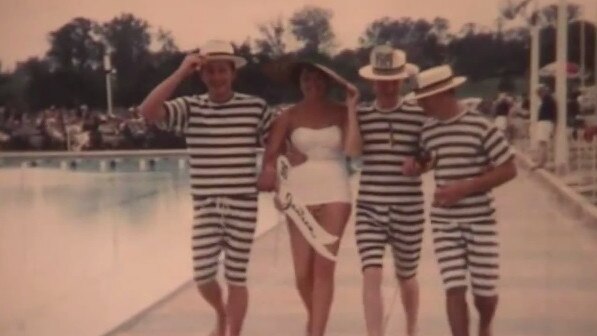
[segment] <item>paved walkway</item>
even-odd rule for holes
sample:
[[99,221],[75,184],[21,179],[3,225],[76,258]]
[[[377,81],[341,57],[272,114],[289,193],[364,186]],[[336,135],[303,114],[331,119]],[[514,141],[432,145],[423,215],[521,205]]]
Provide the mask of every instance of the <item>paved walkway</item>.
[[[517,180],[496,191],[501,240],[502,266],[501,296],[495,324],[496,335],[522,336],[597,335],[597,229],[574,219],[528,172],[521,171]],[[279,225],[260,237],[255,245],[250,272],[251,299],[244,335],[251,336],[279,335],[290,336],[304,336],[305,314],[294,287],[286,225]],[[160,336],[207,335],[212,326],[212,317],[206,304],[202,302],[190,281],[178,291],[114,331],[110,336]],[[336,293],[327,335],[333,336],[366,335],[360,298],[361,284],[360,268],[353,235],[354,226],[351,221],[342,243],[336,278]],[[420,336],[444,336],[449,334],[444,308],[444,301],[438,273],[432,251],[428,229],[425,238],[419,274],[421,289]],[[387,255],[384,285],[386,305],[389,309],[388,335],[403,335],[403,313],[399,299],[392,303],[396,287],[390,269],[390,261]],[[430,179],[426,177],[425,190],[429,196],[432,189]],[[471,318],[476,322],[476,313]]]

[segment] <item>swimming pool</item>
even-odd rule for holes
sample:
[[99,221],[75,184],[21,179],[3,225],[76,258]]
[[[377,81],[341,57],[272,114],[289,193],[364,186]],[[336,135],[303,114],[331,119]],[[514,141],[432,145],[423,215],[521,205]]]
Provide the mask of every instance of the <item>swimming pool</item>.
[[[101,335],[170,292],[191,278],[190,229],[192,211],[188,191],[186,169],[179,165],[179,159],[184,159],[184,154],[156,155],[122,156],[114,167],[100,167],[101,158],[54,157],[34,158],[3,157],[0,172],[0,303],[0,335]],[[261,195],[258,225],[258,234],[275,225],[278,218],[268,195]],[[147,162],[156,157],[155,164],[140,170],[139,162],[141,158]],[[63,161],[77,162],[76,167],[60,167]],[[35,168],[28,167],[33,160],[37,160]],[[106,162],[115,159],[106,156]]]
[[7,168],[30,167],[59,168],[65,170],[81,171],[112,172],[157,171],[166,171],[173,172],[175,167],[182,171],[186,168],[186,150],[151,150],[149,151],[104,151],[82,152],[12,152],[0,153],[0,168]]

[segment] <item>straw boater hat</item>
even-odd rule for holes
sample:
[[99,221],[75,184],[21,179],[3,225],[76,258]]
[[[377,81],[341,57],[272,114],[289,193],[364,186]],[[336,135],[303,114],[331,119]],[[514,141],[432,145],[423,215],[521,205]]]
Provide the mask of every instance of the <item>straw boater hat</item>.
[[402,50],[396,49],[386,45],[381,45],[373,48],[370,55],[370,64],[361,68],[359,71],[361,77],[371,80],[384,80],[388,81],[404,79],[409,77],[418,73],[419,69],[416,65],[406,62],[406,54]]
[[449,65],[443,65],[424,70],[415,77],[416,85],[414,92],[409,95],[407,99],[419,99],[434,95],[443,92],[461,85],[466,81],[466,77],[460,76],[454,76],[452,69]]
[[205,61],[208,62],[214,60],[222,60],[234,62],[235,68],[239,68],[245,65],[248,62],[242,57],[235,55],[233,48],[231,44],[227,42],[219,40],[210,40],[203,45],[200,50],[200,54],[205,57]]

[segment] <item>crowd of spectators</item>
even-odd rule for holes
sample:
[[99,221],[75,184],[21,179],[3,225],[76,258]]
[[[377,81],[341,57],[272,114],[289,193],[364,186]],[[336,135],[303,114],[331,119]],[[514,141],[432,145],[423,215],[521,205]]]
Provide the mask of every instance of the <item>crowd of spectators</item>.
[[116,109],[112,115],[100,110],[90,109],[84,105],[75,109],[58,108],[54,107],[39,111],[27,113],[0,107],[0,149],[6,151],[49,150],[64,151],[135,149],[164,149],[185,148],[183,136],[165,131],[154,125],[147,124],[135,108],[123,109]]

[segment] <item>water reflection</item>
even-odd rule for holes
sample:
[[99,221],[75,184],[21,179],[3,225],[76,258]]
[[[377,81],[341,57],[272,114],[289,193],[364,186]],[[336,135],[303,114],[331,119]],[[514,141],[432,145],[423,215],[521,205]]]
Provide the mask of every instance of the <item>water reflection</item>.
[[191,212],[185,175],[166,172],[106,173],[64,171],[44,168],[25,168],[0,170],[0,302],[9,303],[0,305],[0,335],[97,335],[112,327],[190,278],[190,254],[188,242]]

